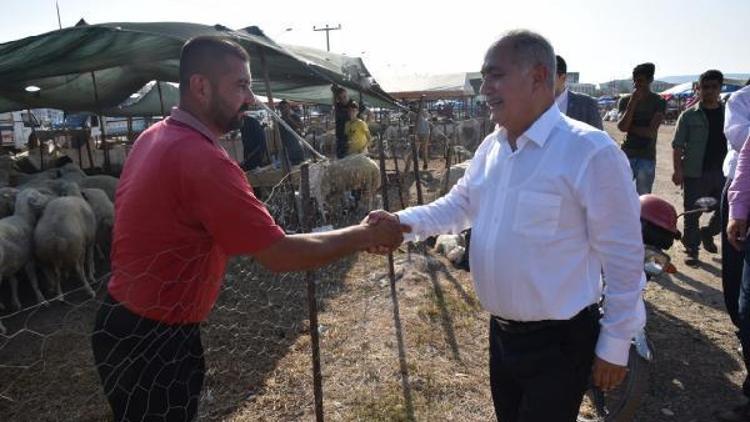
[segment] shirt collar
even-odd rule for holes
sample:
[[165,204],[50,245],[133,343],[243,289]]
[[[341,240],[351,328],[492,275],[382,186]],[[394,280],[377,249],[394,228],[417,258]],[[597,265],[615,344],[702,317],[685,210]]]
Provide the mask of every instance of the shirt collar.
[[173,107],[169,119],[185,125],[200,133],[207,138],[214,144],[218,144],[218,137],[213,134],[208,128],[208,127],[190,113],[177,107]]
[[[540,147],[544,146],[554,128],[562,118],[561,112],[554,101],[549,108],[518,138],[518,144],[519,148],[526,143],[527,140],[535,143]],[[504,127],[500,127],[498,132],[499,140],[507,142],[507,131]]]
[[559,104],[563,101],[566,100],[567,100],[569,90],[567,89],[569,88],[565,88],[561,93],[556,99],[556,103]]

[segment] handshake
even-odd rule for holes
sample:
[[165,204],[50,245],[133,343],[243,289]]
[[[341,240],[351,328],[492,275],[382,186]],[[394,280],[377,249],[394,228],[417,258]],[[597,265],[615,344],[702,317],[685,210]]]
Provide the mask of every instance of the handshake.
[[403,243],[403,233],[407,233],[411,232],[411,227],[400,223],[398,216],[383,210],[372,211],[359,223],[365,227],[370,235],[368,245],[365,249],[371,253],[384,255],[392,252]]

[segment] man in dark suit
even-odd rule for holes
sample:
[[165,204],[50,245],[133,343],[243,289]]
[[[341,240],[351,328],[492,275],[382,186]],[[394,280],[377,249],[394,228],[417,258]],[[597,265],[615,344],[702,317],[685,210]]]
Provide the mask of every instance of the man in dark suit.
[[557,65],[555,85],[555,90],[556,102],[561,112],[571,118],[588,124],[601,130],[603,129],[602,120],[597,103],[595,99],[587,95],[570,91],[566,88],[567,76],[567,66],[565,61],[560,55],[556,56]]

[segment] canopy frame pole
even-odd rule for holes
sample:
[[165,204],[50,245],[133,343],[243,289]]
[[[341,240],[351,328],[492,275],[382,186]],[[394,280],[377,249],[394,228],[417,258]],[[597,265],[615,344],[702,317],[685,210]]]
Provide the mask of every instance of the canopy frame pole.
[[106,137],[106,133],[104,117],[101,113],[101,109],[99,99],[98,91],[95,74],[95,70],[90,72],[92,78],[94,93],[95,105],[98,118],[101,135],[102,148],[104,160],[103,169],[105,173],[111,173],[111,165],[107,141]]
[[165,118],[165,111],[164,104],[163,95],[160,83],[157,79],[156,83],[159,97],[160,104],[160,108],[162,120]]
[[31,134],[36,141],[38,145],[39,151],[40,166],[40,170],[45,170],[44,159],[43,146],[41,140],[36,133],[35,126],[35,122],[36,118],[28,107],[27,110],[28,116],[31,129]]
[[[273,132],[274,143],[279,147],[280,155],[284,176],[287,176],[291,171],[291,166],[289,162],[285,147],[281,138],[279,126],[278,122],[274,121]],[[275,113],[275,107],[272,89],[271,89],[267,63],[265,52],[262,48],[258,49],[261,61],[261,65],[269,108]]]
[[[273,137],[279,148],[283,174],[285,181],[291,173],[291,166],[286,149],[281,138],[279,126],[279,122],[275,120],[273,127]],[[266,92],[266,96],[269,103],[268,105],[273,114],[276,114],[275,109],[273,94],[271,87],[265,51],[262,48],[258,48]],[[303,220],[297,211],[295,193],[294,187],[287,180],[286,184],[290,187],[289,191],[289,202],[294,212],[297,222],[298,227],[302,227]]]

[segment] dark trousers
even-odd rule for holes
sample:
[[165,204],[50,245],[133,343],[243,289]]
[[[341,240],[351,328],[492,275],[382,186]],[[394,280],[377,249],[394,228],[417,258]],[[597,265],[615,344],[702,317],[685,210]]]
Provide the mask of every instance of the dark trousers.
[[[703,173],[702,176],[694,178],[684,178],[684,211],[696,209],[695,202],[702,197],[712,197],[719,201],[725,184],[725,178],[721,170],[711,170]],[[683,243],[688,250],[697,251],[700,245],[699,221],[701,213],[693,213],[684,216],[684,234]],[[711,216],[707,230],[710,235],[715,236],[721,232],[721,222],[719,213],[715,212]]]
[[722,194],[721,200],[722,234],[721,238],[722,254],[722,282],[725,304],[726,308],[731,320],[735,326],[739,328],[738,308],[739,302],[739,292],[743,271],[744,253],[735,249],[728,241],[726,233],[726,229],[728,222],[728,199],[727,195],[732,179],[727,179]]
[[115,421],[191,421],[195,417],[204,378],[205,368],[199,325],[166,325],[134,314],[108,296],[98,311],[92,341],[95,363]]
[[563,321],[556,325],[522,333],[506,331],[493,316],[490,320],[490,372],[491,390],[497,419],[502,422],[575,422],[585,392],[588,386],[594,357],[594,351],[599,332],[598,310],[587,308],[569,321]]

